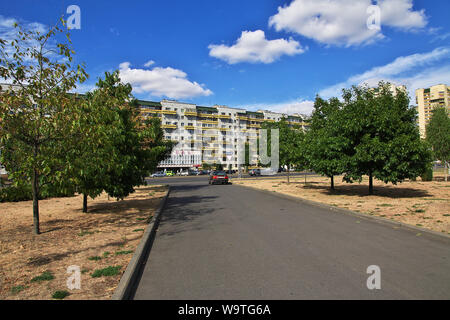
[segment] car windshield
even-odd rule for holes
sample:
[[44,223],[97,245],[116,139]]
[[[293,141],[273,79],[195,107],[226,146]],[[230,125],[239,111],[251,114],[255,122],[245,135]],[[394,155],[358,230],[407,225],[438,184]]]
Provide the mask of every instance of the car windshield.
[[219,171],[214,174],[216,175],[225,176],[226,174],[227,173],[223,171]]

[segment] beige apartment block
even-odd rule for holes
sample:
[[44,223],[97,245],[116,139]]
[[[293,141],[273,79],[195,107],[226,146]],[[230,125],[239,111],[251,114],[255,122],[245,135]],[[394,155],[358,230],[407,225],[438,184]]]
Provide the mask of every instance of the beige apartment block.
[[425,138],[426,134],[426,125],[430,122],[432,114],[433,109],[437,107],[446,107],[448,112],[450,113],[450,86],[443,84],[439,84],[428,88],[422,88],[416,90],[416,107],[419,115],[418,119],[418,123],[420,131],[422,138]]
[[[150,117],[158,117],[161,121],[165,139],[173,141],[177,143],[170,157],[157,166],[161,169],[186,169],[194,167],[199,167],[204,163],[220,163],[227,169],[235,170],[239,168],[239,156],[242,152],[242,146],[246,144],[255,145],[258,140],[262,123],[279,121],[284,118],[291,127],[299,127],[306,131],[309,126],[307,116],[298,114],[291,115],[263,110],[251,111],[241,108],[235,108],[217,105],[210,107],[170,100],[163,100],[158,102],[138,100],[141,116],[145,118]],[[259,159],[257,154],[253,154],[250,164],[256,165]]]

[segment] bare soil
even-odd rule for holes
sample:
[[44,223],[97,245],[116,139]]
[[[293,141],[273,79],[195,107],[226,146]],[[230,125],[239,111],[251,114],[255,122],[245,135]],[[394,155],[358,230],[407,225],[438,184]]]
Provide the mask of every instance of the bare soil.
[[443,233],[450,234],[450,183],[442,180],[429,182],[415,181],[408,181],[397,185],[389,184],[374,180],[375,195],[369,195],[368,188],[368,179],[364,179],[360,184],[349,184],[342,182],[342,177],[335,177],[335,191],[330,190],[330,179],[323,177],[307,177],[306,185],[303,176],[297,176],[290,179],[291,183],[287,185],[287,177],[274,179],[269,178],[249,179],[234,179],[233,183],[290,195],[370,215],[393,220]]
[[[137,189],[135,193],[121,201],[109,199],[105,193],[94,200],[88,200],[88,213],[82,213],[82,196],[63,198],[54,198],[40,201],[40,224],[42,235],[32,235],[32,201],[13,203],[0,203],[0,299],[51,299],[54,291],[66,291],[70,294],[64,299],[109,299],[116,288],[150,220],[167,190],[167,186],[145,186]],[[67,274],[67,268],[72,265],[81,267],[81,290],[69,290],[66,283],[71,274]],[[95,278],[91,276],[95,270],[105,268],[110,266],[120,266],[120,272],[116,275]],[[55,277],[51,280],[37,281],[30,280],[48,270]]]

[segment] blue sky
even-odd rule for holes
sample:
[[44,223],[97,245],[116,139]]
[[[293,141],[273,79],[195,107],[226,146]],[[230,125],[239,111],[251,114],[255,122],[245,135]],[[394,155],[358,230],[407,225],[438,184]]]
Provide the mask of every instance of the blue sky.
[[[365,82],[373,84],[382,79],[406,85],[411,92],[420,87],[450,82],[450,21],[448,17],[448,0],[378,0],[318,0],[272,1],[250,0],[241,1],[181,0],[157,1],[47,1],[19,0],[0,3],[0,37],[7,32],[11,21],[40,24],[44,26],[52,26],[69,5],[77,4],[81,11],[81,29],[71,31],[77,62],[85,62],[91,79],[78,89],[89,90],[104,72],[120,69],[123,80],[133,84],[135,97],[157,101],[166,98],[210,106],[215,104],[256,109],[262,108],[291,113],[310,113],[316,93],[326,98],[340,94],[340,88]],[[380,29],[368,29],[367,22],[373,12],[366,9],[375,3],[380,10]]]

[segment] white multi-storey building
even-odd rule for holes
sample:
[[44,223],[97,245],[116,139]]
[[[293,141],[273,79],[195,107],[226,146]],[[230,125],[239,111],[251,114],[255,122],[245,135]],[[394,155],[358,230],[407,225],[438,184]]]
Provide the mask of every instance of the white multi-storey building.
[[[161,121],[165,139],[179,142],[174,149],[170,158],[160,163],[158,167],[167,169],[171,168],[186,169],[192,167],[199,167],[204,163],[221,163],[225,169],[238,170],[239,161],[239,152],[242,152],[242,145],[246,143],[252,144],[258,139],[262,121],[274,122],[285,118],[290,125],[296,125],[302,127],[305,131],[307,127],[306,116],[298,115],[290,115],[262,110],[255,112],[248,111],[244,109],[224,106],[203,107],[192,104],[168,100],[163,100],[159,102],[154,102],[138,100],[142,117],[159,117]],[[250,160],[250,164],[257,164],[259,156],[255,155]]]

